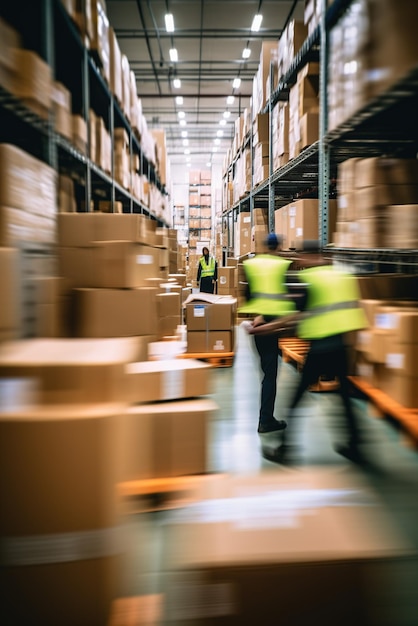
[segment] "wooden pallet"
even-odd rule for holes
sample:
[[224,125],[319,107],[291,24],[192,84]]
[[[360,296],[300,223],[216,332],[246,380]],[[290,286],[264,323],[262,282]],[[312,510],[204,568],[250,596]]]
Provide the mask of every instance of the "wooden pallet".
[[127,512],[134,513],[177,508],[202,497],[206,489],[210,489],[211,483],[218,481],[222,475],[217,473],[201,474],[145,479],[123,482],[118,484],[117,490],[120,497],[127,503],[133,505]]
[[203,360],[214,367],[230,367],[233,365],[235,353],[233,352],[226,352],[222,353],[182,353],[176,356],[179,358],[191,358],[199,360]]
[[358,389],[377,410],[377,415],[381,417],[387,417],[395,421],[415,447],[418,446],[418,409],[407,408],[397,402],[383,391],[377,389],[360,377],[350,375],[349,379],[354,386]]
[[299,372],[303,367],[304,361],[310,345],[308,341],[295,338],[284,338],[279,340],[279,347],[282,353],[283,362],[295,364]]
[[160,622],[162,616],[163,598],[163,594],[148,594],[150,595],[135,596],[115,599],[117,600],[113,601],[111,615],[107,626],[157,626]]
[[[310,345],[309,341],[296,338],[283,338],[279,340],[279,347],[281,351],[283,361],[287,363],[293,363],[299,372],[303,369],[303,365]],[[321,378],[314,385],[309,386],[309,391],[316,392],[328,392],[335,391],[339,386],[338,380],[322,380]]]

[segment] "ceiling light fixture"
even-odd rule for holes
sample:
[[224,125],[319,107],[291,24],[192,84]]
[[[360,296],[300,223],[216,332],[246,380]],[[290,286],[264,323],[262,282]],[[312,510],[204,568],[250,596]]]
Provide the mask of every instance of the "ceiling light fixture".
[[237,78],[234,79],[232,85],[233,89],[238,89],[240,87],[241,83],[241,79],[237,77]]
[[183,142],[183,146],[188,146],[189,144],[189,140],[187,139],[183,139],[182,144]]
[[232,95],[229,95],[226,100],[227,104],[228,105],[232,105],[235,99],[236,98]]
[[247,59],[249,58],[251,54],[251,50],[247,47],[243,49],[242,53],[242,57],[243,59]]
[[211,166],[211,162],[207,162],[206,165],[206,167],[210,168]]
[[215,145],[212,149],[212,152],[217,152],[218,150],[218,149]]
[[169,13],[168,12],[165,16],[165,21],[166,31],[169,32],[174,32],[174,21],[173,14]]
[[181,131],[181,135],[184,139],[185,138],[188,136],[188,132],[186,131]]
[[217,139],[214,139],[214,144],[216,145],[220,145],[221,141],[219,138],[215,138]]
[[176,96],[176,104],[181,105],[183,104],[183,96]]
[[173,84],[174,88],[178,89],[181,88],[181,80],[179,78],[175,78],[173,81]]
[[226,119],[221,119],[219,123],[221,126],[225,126],[226,124]]
[[179,123],[181,127],[182,126],[186,126],[187,123],[185,119],[180,119]]
[[177,62],[178,60],[178,53],[176,48],[171,48],[169,51],[170,60],[173,62]]
[[190,153],[190,149],[187,149],[187,147],[184,151],[185,156],[186,155],[189,155]]
[[184,119],[185,117],[185,112],[183,111],[179,111],[178,114],[179,119]]
[[222,137],[223,135],[223,130],[218,130],[216,134],[217,134],[218,137]]
[[254,32],[258,32],[260,28],[263,17],[261,14],[256,14],[253,19],[253,21],[251,27],[251,31]]
[[227,110],[227,111],[224,112],[223,115],[224,118],[227,119],[230,117],[231,113],[231,112]]

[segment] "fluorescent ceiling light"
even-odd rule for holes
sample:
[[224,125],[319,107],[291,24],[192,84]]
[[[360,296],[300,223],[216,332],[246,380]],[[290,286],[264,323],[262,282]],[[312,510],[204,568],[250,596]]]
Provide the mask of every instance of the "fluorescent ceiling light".
[[242,52],[242,57],[243,59],[247,59],[249,58],[251,54],[251,50],[248,48],[244,48]]
[[176,48],[172,48],[169,50],[170,60],[173,62],[177,62],[178,60],[178,53]]
[[231,112],[227,110],[227,112],[226,110],[223,114],[223,117],[226,119],[230,117],[231,113]]
[[186,155],[189,155],[190,153],[190,149],[186,148],[184,151],[185,156]]
[[181,80],[179,78],[175,78],[173,81],[173,84],[174,88],[178,89],[181,88]]
[[214,139],[214,144],[216,145],[220,145],[220,141],[221,142],[219,138],[215,138],[217,139]]
[[179,123],[181,127],[182,126],[186,126],[187,123],[185,119],[180,119]]
[[207,162],[206,165],[206,167],[210,168],[211,167],[211,163],[209,162]]
[[251,27],[251,31],[254,32],[258,32],[260,28],[263,17],[261,14],[256,14],[253,19],[253,21]]
[[223,135],[223,130],[217,130],[217,133],[216,133],[218,137],[222,137]]
[[174,21],[173,14],[169,13],[168,12],[165,16],[165,20],[166,30],[168,32],[174,32]]
[[240,87],[241,83],[241,79],[237,77],[237,78],[234,79],[232,85],[234,89],[238,89]]
[[181,105],[183,104],[183,96],[176,96],[176,104]]
[[226,125],[226,121],[225,119],[221,119],[219,123],[221,126],[225,126]]
[[232,105],[235,99],[236,98],[232,95],[229,95],[227,98],[226,103],[227,101],[227,105]]
[[215,145],[212,149],[212,152],[217,152],[218,150],[218,149]]
[[178,114],[179,119],[184,119],[185,117],[185,112],[183,111],[179,111]]
[[186,137],[186,139],[183,139],[182,144],[183,142],[183,146],[187,146],[189,145],[189,141]]
[[186,131],[181,131],[181,135],[184,139],[185,138],[188,136],[188,132]]

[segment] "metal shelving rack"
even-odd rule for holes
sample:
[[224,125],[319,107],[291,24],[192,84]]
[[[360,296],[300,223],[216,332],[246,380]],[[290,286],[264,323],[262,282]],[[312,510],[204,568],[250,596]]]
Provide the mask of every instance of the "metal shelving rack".
[[[97,59],[85,46],[78,30],[60,0],[33,0],[30,4],[18,0],[14,3],[3,3],[0,12],[0,16],[20,33],[23,47],[38,53],[51,68],[53,79],[63,84],[72,93],[72,112],[81,116],[89,128],[89,110],[91,106],[104,119],[112,140],[112,156],[113,152],[113,129],[120,126],[125,128],[129,137],[131,155],[135,152],[139,157],[139,173],[143,174],[165,194],[166,190],[159,180],[154,167],[143,153],[141,144],[103,77]],[[92,199],[104,199],[113,203],[117,200],[122,202],[124,212],[142,213],[157,221],[159,225],[166,225],[126,189],[115,180],[113,159],[110,173],[105,172],[89,157],[90,147],[87,140],[87,153],[83,153],[69,140],[55,131],[53,115],[50,110],[45,119],[3,87],[0,87],[0,109],[2,120],[0,127],[0,142],[13,144],[52,167],[57,173],[69,176],[73,181],[78,199],[79,210],[90,211]],[[22,320],[22,332],[24,337],[34,336],[35,279],[44,274],[38,267],[55,266],[55,247],[51,244],[19,240],[15,245],[19,249]]]
[[[374,98],[343,123],[329,131],[327,127],[327,101],[328,36],[330,31],[350,7],[352,0],[335,0],[328,9],[326,0],[322,0],[322,17],[319,25],[306,40],[293,61],[289,71],[283,76],[262,112],[267,113],[280,101],[288,98],[290,88],[295,81],[299,70],[305,63],[320,58],[320,140],[306,148],[296,157],[274,172],[270,171],[270,176],[236,204],[223,213],[223,219],[228,220],[231,213],[235,215],[243,207],[252,209],[255,197],[258,204],[269,209],[269,225],[274,211],[297,197],[319,197],[319,216],[318,233],[323,249],[328,241],[328,200],[335,195],[335,184],[339,163],[352,157],[390,156],[404,158],[415,158],[418,150],[418,66],[401,79],[388,90]],[[378,249],[380,250],[336,248],[331,245],[326,247],[336,262],[343,262],[353,265],[362,270],[373,271],[379,268],[383,271],[418,271],[418,250]]]

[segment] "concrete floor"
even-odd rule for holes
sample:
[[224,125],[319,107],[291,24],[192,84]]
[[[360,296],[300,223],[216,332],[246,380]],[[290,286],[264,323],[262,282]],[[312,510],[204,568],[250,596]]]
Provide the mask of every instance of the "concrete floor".
[[[373,465],[373,470],[365,470],[353,466],[334,451],[333,444],[342,441],[343,433],[340,427],[342,412],[339,396],[334,393],[307,393],[301,403],[297,435],[303,451],[302,468],[321,467],[356,473],[378,494],[387,510],[387,514],[399,532],[418,554],[418,453],[406,445],[401,435],[392,424],[371,415],[365,402],[357,399],[353,400],[364,438],[364,452]],[[211,425],[209,456],[209,471],[239,474],[277,470],[279,466],[263,459],[260,453],[260,444],[276,446],[280,433],[258,436],[257,431],[260,385],[260,374],[257,356],[252,341],[242,328],[238,327],[235,359],[233,367],[212,369],[212,395],[219,408]],[[165,524],[170,513],[156,512],[130,517],[128,524],[133,538],[130,569],[126,571],[124,595],[161,592],[162,586],[161,572],[164,566],[165,536]],[[416,626],[418,622],[418,561],[416,560],[400,570],[400,593],[396,608],[396,617],[387,617],[384,626]],[[280,363],[275,417],[279,419],[285,417],[286,408],[298,379],[298,373],[290,364]],[[289,468],[281,467],[283,472],[301,472],[301,467]]]

